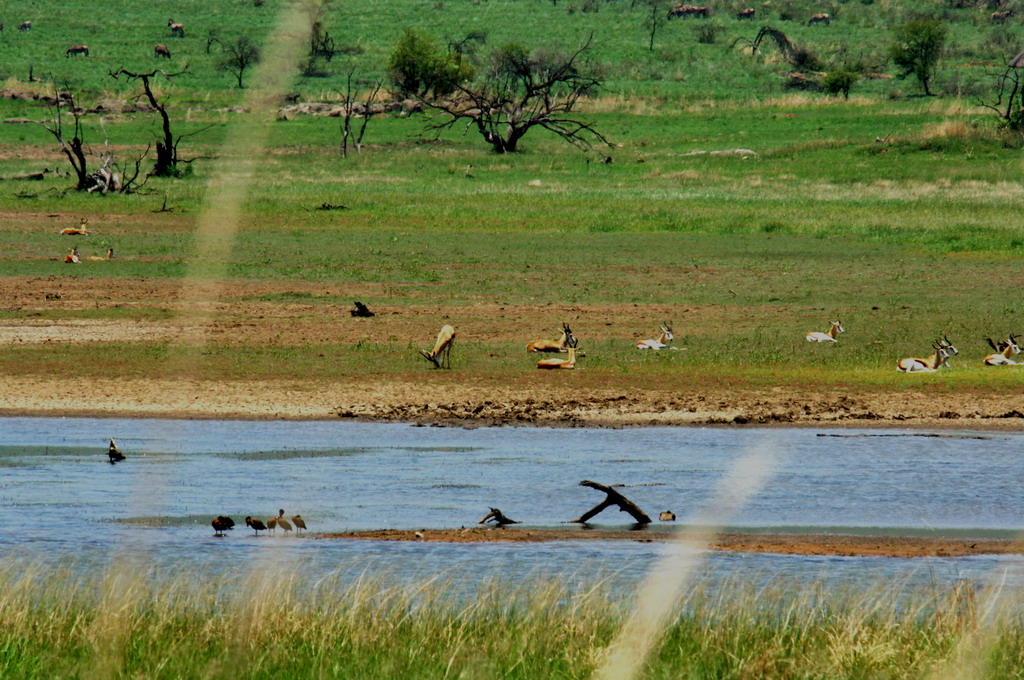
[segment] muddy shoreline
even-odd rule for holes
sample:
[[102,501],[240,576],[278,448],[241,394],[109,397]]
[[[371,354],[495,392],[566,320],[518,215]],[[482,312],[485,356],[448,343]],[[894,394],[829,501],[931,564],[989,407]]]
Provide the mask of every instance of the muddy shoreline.
[[301,381],[217,381],[209,380],[60,378],[0,375],[0,416],[270,420],[342,420],[469,428],[499,426],[542,427],[768,426],[847,428],[902,428],[946,430],[1021,431],[1024,427],[1024,412],[1008,408],[1005,399],[952,394],[917,399],[913,394],[864,393],[844,395],[808,394],[798,398],[770,388],[761,391],[717,393],[712,385],[705,392],[665,394],[654,390],[625,394],[612,390],[548,390],[542,395],[526,387],[496,389],[469,384],[448,384],[441,391],[428,384],[386,380],[368,381],[362,384]]
[[[1013,539],[898,536],[874,536],[827,534],[725,533],[706,536],[695,536],[690,539],[694,545],[714,550],[793,555],[906,557],[961,557],[975,555],[1001,555],[1024,554],[1024,538]],[[465,543],[532,543],[558,541],[613,541],[622,540],[650,543],[671,541],[677,534],[668,531],[581,530],[537,528],[491,528],[474,527],[456,529],[380,530],[311,534],[313,538],[325,540],[364,540]]]

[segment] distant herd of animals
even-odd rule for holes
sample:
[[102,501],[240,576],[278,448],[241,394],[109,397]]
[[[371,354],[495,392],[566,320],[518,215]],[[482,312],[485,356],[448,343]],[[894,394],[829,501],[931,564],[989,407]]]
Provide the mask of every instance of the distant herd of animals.
[[[682,4],[676,4],[668,11],[668,19],[679,18],[709,18],[711,14],[711,8],[707,6],[698,6]],[[823,24],[827,26],[831,23],[830,15],[826,13],[814,14],[808,21],[808,25]],[[753,8],[745,8],[735,13],[735,18],[739,20],[755,20],[757,11]]]
[[[578,341],[568,324],[563,323],[561,336],[556,340],[539,339],[529,342],[526,347],[527,352],[550,353],[566,353],[569,357],[543,359],[537,362],[537,369],[575,369],[578,356],[583,356],[577,351]],[[897,361],[897,370],[906,373],[921,373],[934,372],[945,366],[949,366],[949,358],[958,354],[956,348],[946,336],[932,343],[934,353],[924,358],[909,357]],[[444,325],[438,334],[434,347],[430,350],[419,350],[420,354],[438,368],[450,368],[450,356],[456,333],[452,325]],[[1010,334],[1005,341],[995,342],[990,337],[986,339],[993,351],[984,357],[983,364],[990,366],[1017,365],[1013,357],[1020,353],[1019,334]],[[671,321],[659,325],[660,334],[656,338],[639,339],[634,346],[641,350],[676,350],[681,349],[670,345],[674,338]],[[841,322],[837,320],[830,322],[828,330],[807,332],[804,338],[809,342],[838,342],[838,335],[846,331]]]
[[[72,44],[65,50],[65,57],[79,56],[88,57],[90,54],[89,46],[82,44]],[[185,38],[185,26],[181,23],[176,22],[170,18],[167,23],[171,36]],[[171,53],[168,47],[163,44],[156,44],[154,47],[154,57],[170,59]],[[18,26],[18,30],[24,33],[32,30],[33,26],[33,21],[23,21]],[[4,31],[4,23],[0,20],[0,32]]]
[[[707,6],[698,6],[683,4],[676,4],[668,11],[668,19],[679,18],[710,18],[712,10]],[[827,13],[817,13],[808,18],[807,26],[820,25],[830,26],[832,17]],[[1013,9],[992,12],[989,19],[994,23],[1005,23],[1013,14]],[[735,13],[735,18],[739,20],[753,20],[757,17],[755,8],[745,8]]]

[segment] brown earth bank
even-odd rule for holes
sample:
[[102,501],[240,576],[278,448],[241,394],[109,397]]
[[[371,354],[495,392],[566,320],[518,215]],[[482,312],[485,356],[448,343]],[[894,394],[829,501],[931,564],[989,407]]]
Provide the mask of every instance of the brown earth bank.
[[0,375],[0,416],[163,417],[167,418],[277,420],[317,420],[342,419],[463,427],[497,426],[610,427],[732,425],[775,425],[849,427],[891,427],[1020,431],[1024,425],[1024,412],[1009,408],[1005,399],[966,394],[926,395],[847,392],[844,396],[813,392],[796,397],[782,390],[767,389],[755,392],[719,391],[710,386],[700,392],[666,394],[656,389],[627,394],[614,390],[580,390],[579,386],[539,391],[529,386],[496,387],[452,382],[441,385],[385,379],[354,383],[270,380],[109,379],[56,377],[31,375]]
[[[1024,539],[928,537],[867,536],[820,534],[726,533],[692,538],[692,544],[716,550],[801,555],[918,557],[958,557],[974,555],[1024,554]],[[317,534],[316,538],[331,539],[469,543],[498,542],[522,543],[529,542],[602,540],[626,540],[642,542],[662,542],[671,540],[677,535],[667,531],[629,531],[565,529],[475,528],[455,529],[381,530]]]

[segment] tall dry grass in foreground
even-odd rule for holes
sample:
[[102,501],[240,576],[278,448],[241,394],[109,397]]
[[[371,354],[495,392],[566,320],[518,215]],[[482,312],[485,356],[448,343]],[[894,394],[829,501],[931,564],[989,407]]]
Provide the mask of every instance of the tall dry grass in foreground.
[[[624,619],[628,603],[614,600],[606,583],[580,593],[549,580],[517,584],[487,583],[470,595],[453,595],[452,583],[436,580],[398,587],[377,577],[337,573],[314,582],[282,573],[234,579],[208,580],[124,570],[88,577],[7,560],[0,578],[0,678],[49,678],[587,678]],[[947,670],[961,663],[957,649],[981,649],[983,677],[1019,677],[1024,663],[1020,616],[1000,617],[1000,623],[983,629],[976,597],[969,583],[907,595],[886,587],[841,594],[805,584],[779,583],[764,588],[738,585],[692,591],[647,663],[643,678],[901,678],[946,677]]]

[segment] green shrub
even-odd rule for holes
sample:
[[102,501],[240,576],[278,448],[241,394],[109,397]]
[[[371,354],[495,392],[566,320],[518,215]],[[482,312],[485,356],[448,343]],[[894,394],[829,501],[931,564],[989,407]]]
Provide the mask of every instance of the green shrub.
[[850,90],[853,85],[859,78],[858,74],[849,71],[841,70],[835,70],[827,73],[822,82],[822,87],[824,92],[830,95],[837,96],[842,93],[844,99],[848,99]]
[[412,29],[407,29],[399,40],[387,63],[388,76],[398,92],[406,97],[444,96],[453,92],[458,84],[472,78],[474,70],[462,54],[446,52],[434,39],[425,33]]

